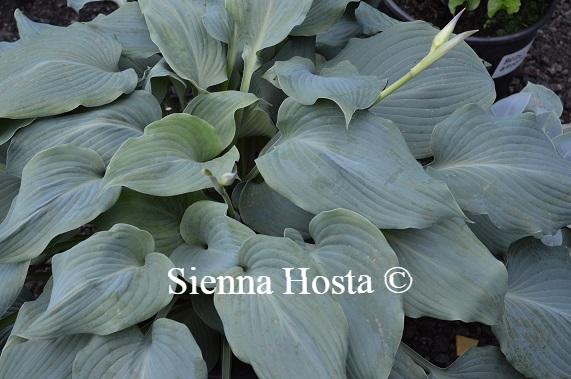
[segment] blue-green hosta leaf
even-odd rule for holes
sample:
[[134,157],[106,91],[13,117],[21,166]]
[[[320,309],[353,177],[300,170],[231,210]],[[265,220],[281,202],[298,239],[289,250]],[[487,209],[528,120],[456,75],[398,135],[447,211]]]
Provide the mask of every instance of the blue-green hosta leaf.
[[373,35],[387,30],[399,22],[383,13],[376,8],[364,2],[360,2],[359,6],[355,11],[355,17],[362,28],[363,33],[367,35]]
[[119,223],[132,225],[149,232],[154,238],[156,251],[169,255],[184,242],[180,233],[180,224],[187,208],[196,201],[205,199],[204,194],[197,192],[171,197],[156,197],[143,194],[127,189],[123,189],[117,203],[94,221],[95,226],[102,230],[107,230]]
[[571,371],[571,352],[569,336],[571,335],[571,258],[568,247],[547,247],[538,240],[530,238],[519,241],[511,246],[507,258],[507,266],[509,279],[508,292],[505,299],[505,312],[499,325],[492,328],[500,343],[502,350],[513,366],[526,376],[536,378],[555,379],[567,377]]
[[277,62],[263,76],[275,86],[300,103],[306,105],[311,105],[316,103],[318,99],[328,99],[334,101],[343,112],[348,126],[355,111],[369,108],[375,101],[386,84],[386,80],[373,76],[360,75],[356,68],[346,60],[331,66],[327,65],[317,69],[314,63],[308,59],[299,57],[295,57],[285,62]]
[[202,17],[206,9],[206,2],[202,0],[140,0],[139,4],[148,26],[152,40],[158,47],[171,68],[180,76],[190,81],[196,86],[204,90],[213,85],[219,84],[227,79],[226,70],[226,60],[224,48],[221,42],[209,36],[207,31],[202,22]]
[[245,223],[258,233],[280,237],[284,235],[284,230],[288,228],[292,228],[301,232],[304,236],[308,236],[309,228],[309,223],[313,217],[313,215],[296,206],[287,199],[272,189],[265,182],[259,183],[249,181],[241,191],[238,204],[240,215]]
[[559,155],[551,141],[543,131],[537,117],[531,113],[509,118],[499,118],[475,105],[463,107],[435,128],[432,140],[432,149],[436,158],[427,171],[430,175],[447,183],[462,209],[474,214],[486,214],[494,225],[503,230],[540,237],[553,234],[562,227],[571,223],[571,164]]
[[234,27],[231,19],[225,7],[225,0],[211,0],[206,3],[206,10],[203,16],[203,23],[208,32],[211,36],[219,41],[229,44],[232,39],[232,35]]
[[224,147],[216,130],[213,126],[198,117],[186,114],[173,114],[153,123],[146,128],[143,136],[126,141],[111,160],[105,179],[107,187],[114,186],[124,186],[145,194],[160,196],[172,196],[201,190],[212,186],[210,179],[202,173],[203,169],[207,168],[217,177],[232,171],[235,163],[239,157],[238,150],[234,147],[220,157]]
[[564,109],[562,102],[558,95],[550,89],[544,86],[535,84],[530,82],[526,86],[521,93],[532,95],[530,104],[527,106],[527,110],[532,111],[535,113],[552,112],[559,118],[562,114]]
[[143,86],[144,90],[153,94],[159,102],[162,102],[165,98],[171,85],[173,85],[177,93],[184,93],[186,90],[187,82],[185,81],[170,69],[164,58],[162,58],[152,67],[144,72],[144,82]]
[[43,23],[33,21],[28,18],[20,9],[16,9],[14,13],[14,17],[17,25],[20,40],[29,38],[37,34],[58,28],[62,28],[61,27]]
[[116,151],[127,139],[141,136],[145,127],[149,124],[161,118],[162,114],[160,105],[152,95],[144,91],[136,91],[130,95],[120,98],[113,103],[106,106],[92,109],[85,112],[66,115],[38,120],[28,127],[22,130],[14,137],[8,150],[7,165],[7,171],[13,175],[20,176],[26,164],[38,153],[51,147],[68,144],[80,147],[90,148],[98,153],[107,165]]
[[136,59],[141,59],[148,58],[153,55],[159,53],[159,49],[152,41],[138,2],[130,2],[125,4],[115,11],[108,15],[101,14],[91,22],[89,24],[105,33],[114,35],[121,44],[123,48],[123,54]]
[[0,264],[0,320],[4,314],[16,300],[24,285],[30,261],[24,261],[22,262],[14,263]]
[[[66,28],[58,28],[18,42],[14,48],[8,50],[0,55],[0,87],[13,89],[0,94],[0,117],[19,119],[54,115],[67,112],[81,105],[91,107],[106,104],[114,100],[124,93],[130,93],[135,89],[138,79],[134,70],[119,71],[118,64],[122,49],[120,44],[111,36],[105,35],[86,25],[75,24]],[[22,62],[26,62],[25,69],[22,69]]]
[[228,146],[234,139],[236,132],[235,112],[245,108],[257,102],[258,98],[254,94],[235,91],[225,91],[200,95],[193,99],[185,109],[184,112],[199,117],[208,122],[215,127],[224,147]]
[[180,232],[185,242],[171,254],[171,259],[177,268],[185,268],[187,274],[191,272],[191,267],[195,267],[196,271],[191,273],[199,279],[206,275],[219,276],[237,264],[237,256],[241,246],[247,239],[255,234],[252,230],[238,221],[226,215],[228,208],[226,204],[209,201],[200,201],[190,206],[185,213],[180,226]]
[[481,322],[487,324],[496,324],[503,313],[503,299],[507,289],[507,273],[503,264],[494,257],[469,229],[462,220],[448,220],[422,230],[400,230],[386,231],[387,239],[397,254],[401,266],[409,270],[414,281],[412,287],[403,295],[406,315],[415,318],[427,316],[447,320],[461,320],[467,322]]
[[512,243],[527,236],[525,233],[516,233],[502,230],[497,228],[490,220],[487,215],[478,215],[468,214],[469,219],[473,222],[468,225],[472,231],[485,246],[495,255],[501,255],[505,254]]
[[35,119],[12,119],[0,118],[0,145],[7,143],[14,135],[18,130],[27,126],[31,124]]
[[425,370],[415,362],[414,358],[418,359],[416,353],[409,347],[403,343],[401,343],[395,356],[394,363],[389,376],[388,379],[427,379],[428,376]]
[[445,184],[426,175],[409,151],[399,130],[392,122],[380,118],[368,112],[359,112],[353,117],[351,129],[347,130],[343,114],[334,104],[319,102],[313,106],[304,106],[288,98],[281,107],[278,122],[280,133],[275,144],[256,161],[260,171],[269,186],[306,211],[314,214],[338,208],[350,209],[365,216],[382,229],[424,228],[449,217],[462,217],[462,214]]
[[359,2],[359,0],[313,0],[311,7],[302,24],[297,26],[292,30],[291,34],[297,36],[313,36],[326,31],[338,21],[344,14],[348,4],[352,2]]
[[58,235],[80,227],[111,207],[119,196],[119,188],[101,192],[102,181],[105,170],[105,164],[98,154],[92,150],[67,145],[52,148],[39,153],[31,159],[23,170],[20,191],[14,201],[8,214],[0,226],[0,263],[9,263],[32,259],[40,255],[52,239]]
[[404,320],[402,296],[388,291],[383,282],[385,273],[391,268],[399,265],[397,257],[378,228],[363,217],[351,211],[338,209],[317,215],[310,223],[310,233],[315,242],[315,247],[309,249],[310,256],[316,261],[321,271],[326,277],[331,278],[337,275],[344,276],[350,271],[357,277],[367,275],[372,279],[374,294],[351,294],[346,292],[339,295],[333,295],[342,307],[349,325],[349,348],[347,364],[348,378],[386,378],[389,374],[402,335]]
[[[418,158],[431,156],[430,143],[431,135],[435,125],[442,121],[463,105],[474,103],[487,107],[491,106],[495,97],[494,83],[480,59],[466,44],[462,43],[439,61],[373,108],[372,112],[382,117],[394,121],[400,128],[413,154]],[[404,75],[428,53],[437,30],[426,23],[418,21],[409,23],[399,23],[380,34],[366,39],[353,39],[332,63],[349,59],[362,75],[376,75],[393,83]]]
[[268,110],[259,103],[244,109],[240,125],[238,127],[238,138],[257,136],[262,136],[270,138],[274,136],[277,132],[277,128],[272,120]]
[[230,49],[236,51],[243,51],[242,55],[245,67],[245,72],[253,73],[260,65],[257,54],[262,50],[276,45],[286,38],[294,27],[301,24],[305,18],[312,4],[312,0],[226,0],[225,5],[233,23],[233,33],[236,37],[230,41]]
[[30,339],[40,339],[53,338],[71,334],[88,333],[103,335],[114,333],[149,318],[170,302],[168,271],[175,266],[164,254],[155,253],[153,238],[149,233],[126,224],[119,224],[107,232],[101,232],[64,253],[56,255],[52,260],[53,266],[53,285],[47,307],[24,328],[18,331],[18,335]]
[[108,336],[94,336],[84,349],[79,352],[73,364],[73,377],[79,379],[122,378],[157,379],[159,378],[168,379],[186,378],[191,379],[206,379],[208,375],[207,369],[199,348],[188,328],[184,325],[178,322],[160,317],[154,322],[149,332],[145,336],[137,326]]
[[18,193],[20,186],[20,178],[12,175],[8,173],[3,172],[3,168],[0,171],[0,223],[2,222],[8,213],[13,200]]
[[[285,379],[294,378],[346,378],[346,367],[348,328],[342,309],[331,296],[312,293],[305,295],[286,295],[286,278],[282,268],[314,268],[311,259],[302,248],[289,239],[263,236],[253,236],[241,248],[238,259],[240,266],[226,273],[235,277],[246,274],[258,282],[263,275],[270,279],[273,294],[257,295],[230,295],[216,294],[214,300],[216,308],[223,322],[225,332],[233,352],[241,360],[252,365],[258,376],[262,378]],[[299,282],[293,282],[291,288],[295,294],[302,290]],[[314,269],[310,269],[307,278],[311,281],[317,273]],[[293,273],[292,277],[299,280],[299,274]],[[279,363],[275,360],[279,355]]]
[[0,359],[0,377],[14,379],[44,379],[48,378],[67,379],[72,379],[72,365],[77,353],[86,346],[89,340],[89,336],[85,335],[74,335],[49,340],[35,341],[18,338],[5,348]]
[[363,27],[359,24],[355,18],[349,15],[345,15],[338,21],[326,32],[318,34],[316,38],[316,43],[317,51],[328,59],[331,59],[337,55],[347,44],[350,39],[361,35],[363,31]]
[[[72,8],[78,12],[88,3],[100,1],[102,0],[67,0],[67,5]],[[112,1],[118,5],[119,7],[123,6],[127,4],[129,0],[110,0]]]

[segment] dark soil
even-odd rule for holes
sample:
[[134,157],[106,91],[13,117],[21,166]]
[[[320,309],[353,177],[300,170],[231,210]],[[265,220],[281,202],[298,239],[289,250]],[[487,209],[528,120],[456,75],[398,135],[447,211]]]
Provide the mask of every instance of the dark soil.
[[[524,0],[518,13],[513,15],[509,15],[504,11],[498,12],[492,19],[488,18],[487,11],[487,1],[482,1],[479,7],[475,10],[465,12],[462,18],[461,24],[458,25],[458,31],[480,30],[478,36],[500,36],[514,33],[531,26],[541,19],[549,7],[551,1],[547,0]],[[437,0],[426,0],[422,1],[414,0],[396,0],[396,3],[416,19],[423,19],[428,21],[441,28],[445,26],[450,20],[452,16],[447,5],[447,1]],[[457,11],[461,10],[460,6]]]
[[[514,79],[510,88],[516,93],[529,81],[547,86],[557,92],[565,104],[564,120],[570,123],[571,97],[571,0],[561,0],[552,20],[539,34],[526,62]],[[406,318],[403,340],[423,356],[439,366],[444,367],[452,363],[456,358],[455,337],[460,335],[478,340],[480,345],[497,345],[497,342],[489,327],[476,323],[448,322],[429,318],[413,319]],[[90,3],[78,14],[70,8],[66,8],[66,0],[0,0],[0,41],[15,41],[18,37],[13,15],[15,9],[20,8],[31,20],[58,25],[67,25],[75,21],[87,21],[93,19],[99,13],[111,13],[117,6],[111,2]],[[403,3],[409,2],[419,9],[429,2],[440,2],[440,0],[423,1],[413,0],[403,0]],[[465,18],[462,25],[467,29],[471,28],[469,18]],[[245,368],[237,365],[235,369],[241,371]],[[446,23],[450,18],[448,14],[442,24]],[[422,15],[426,18],[428,10],[424,10]],[[524,5],[532,1],[523,1]]]

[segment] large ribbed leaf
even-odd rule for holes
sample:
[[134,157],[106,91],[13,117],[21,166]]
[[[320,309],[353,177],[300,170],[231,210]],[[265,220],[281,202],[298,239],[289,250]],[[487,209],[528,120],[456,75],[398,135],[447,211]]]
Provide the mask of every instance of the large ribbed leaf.
[[527,376],[535,378],[556,379],[567,377],[571,371],[571,349],[569,337],[571,333],[571,258],[568,247],[547,247],[537,240],[530,238],[513,244],[508,253],[507,264],[509,279],[509,286],[505,301],[506,310],[500,324],[492,329],[498,338],[502,350],[514,367]]
[[331,59],[340,53],[340,52],[347,44],[349,40],[362,34],[363,28],[357,21],[355,18],[349,15],[345,15],[327,31],[316,36],[316,46],[318,52],[328,59]]
[[469,219],[473,222],[468,225],[472,231],[485,246],[495,255],[501,255],[505,254],[512,243],[527,236],[525,233],[516,233],[502,230],[497,228],[486,215],[478,215],[468,214]]
[[102,232],[97,234],[66,252],[52,257],[53,269],[53,286],[47,307],[23,329],[18,331],[18,336],[37,339],[53,338],[71,334],[88,333],[103,335],[114,333],[149,318],[173,299],[168,290],[169,285],[168,272],[173,266],[171,261],[161,253],[154,253],[154,242],[151,234],[129,225],[119,224],[107,232]]
[[433,134],[432,147],[436,158],[427,171],[432,176],[446,182],[462,209],[474,214],[487,214],[494,225],[503,230],[540,237],[553,234],[562,227],[571,223],[571,164],[559,155],[551,141],[544,132],[537,116],[529,113],[513,117],[499,118],[473,104],[463,108],[437,126]]
[[240,214],[244,222],[254,230],[259,233],[276,236],[284,236],[284,229],[291,228],[296,229],[306,236],[308,235],[308,227],[313,215],[296,206],[287,199],[272,189],[265,182],[259,183],[251,181],[246,183],[240,193],[238,205]]
[[100,15],[89,24],[103,32],[114,35],[121,44],[123,48],[123,54],[135,59],[142,59],[147,58],[159,52],[158,48],[152,41],[144,18],[141,12],[138,2],[130,2],[125,4],[109,15]]
[[[185,213],[180,226],[180,232],[185,242],[171,254],[171,259],[177,268],[184,268],[186,272],[200,279],[205,275],[214,276],[222,275],[226,271],[236,265],[238,261],[237,257],[239,249],[246,240],[255,234],[252,230],[238,221],[226,215],[227,205],[210,201],[200,201],[190,206]],[[196,267],[196,271],[191,271],[192,267]]]
[[[393,121],[399,126],[413,154],[418,158],[431,156],[430,141],[432,131],[436,125],[463,105],[473,103],[488,107],[492,104],[495,97],[494,84],[481,60],[466,44],[461,44],[432,66],[373,108],[375,114]],[[349,42],[348,46],[335,58],[334,62],[348,60],[355,65],[362,75],[376,75],[381,78],[388,79],[390,85],[403,76],[427,54],[437,30],[425,22],[397,23],[382,33],[366,39],[355,39]]]
[[398,21],[388,16],[380,11],[376,8],[364,2],[360,2],[358,7],[355,11],[355,17],[358,23],[362,26],[364,35],[373,35],[387,30],[397,23]]
[[[252,365],[259,377],[276,379],[303,378],[344,378],[346,374],[345,362],[347,354],[348,325],[341,308],[331,297],[312,293],[307,295],[286,295],[286,278],[282,268],[314,268],[311,259],[302,248],[289,239],[263,236],[253,236],[243,245],[239,255],[239,266],[226,274],[235,276],[247,275],[258,281],[267,276],[271,282],[273,294],[249,295],[228,295],[216,294],[214,301],[224,325],[225,332],[233,352],[241,360]],[[291,288],[295,294],[301,291],[300,282],[293,282]],[[315,269],[310,269],[307,276],[310,281],[317,275]],[[298,279],[300,275],[294,272],[292,277]]]
[[161,58],[155,65],[144,73],[144,82],[143,86],[144,90],[153,94],[159,102],[163,102],[172,84],[177,94],[178,95],[186,92],[186,82],[170,69],[164,58]]
[[257,159],[258,168],[269,186],[303,209],[314,214],[337,208],[346,208],[361,214],[381,228],[425,228],[444,218],[463,216],[445,184],[426,175],[409,151],[401,134],[394,124],[365,111],[357,113],[353,118],[351,127],[347,130],[343,114],[334,104],[319,102],[313,106],[303,106],[288,98],[281,107],[278,122],[280,133],[279,138],[266,154]]
[[417,357],[416,356],[413,350],[403,343],[401,343],[398,349],[390,375],[387,377],[390,379],[427,379],[428,377],[426,371],[416,363],[413,357]]
[[119,188],[101,192],[103,174],[105,173],[105,165],[99,155],[92,150],[67,145],[47,149],[33,157],[23,170],[20,191],[4,221],[0,225],[0,263],[17,262],[34,258],[41,254],[52,239],[58,235],[79,227],[93,219],[113,205],[119,195]]
[[20,186],[20,178],[4,172],[3,173],[3,169],[0,169],[0,222],[2,222],[8,213],[10,207],[14,198],[15,198],[18,193]]
[[206,379],[208,373],[199,348],[189,330],[186,326],[178,322],[160,317],[154,322],[149,332],[145,335],[136,327],[131,328],[108,336],[94,336],[86,347],[79,352],[73,364],[73,377],[79,379],[124,378],[153,379]]
[[231,171],[239,157],[238,150],[234,147],[222,156],[216,157],[223,151],[224,147],[216,130],[213,126],[198,117],[186,114],[173,114],[148,126],[141,137],[129,140],[122,145],[111,161],[105,178],[107,187],[121,185],[143,193],[159,196],[173,196],[212,187],[212,183],[208,177],[203,174],[203,169],[207,168],[217,177]]
[[48,31],[48,30],[53,29],[61,28],[62,27],[33,21],[26,16],[19,8],[14,11],[14,18],[16,22],[20,39],[20,40],[25,39],[32,37],[36,34]]
[[24,284],[30,261],[22,261],[24,262],[14,263],[0,264],[0,319],[17,298]]
[[384,275],[390,268],[400,266],[395,254],[380,231],[371,223],[363,217],[351,211],[339,209],[317,215],[310,223],[310,233],[315,242],[315,248],[310,248],[309,253],[319,266],[321,274],[329,278],[346,275],[351,272],[358,278],[362,275],[368,275],[372,281],[372,288],[375,292],[371,294],[352,294],[347,292],[333,296],[342,307],[349,325],[349,350],[347,363],[348,377],[353,378],[387,378],[403,332],[404,315],[401,295],[390,292],[384,285]]
[[155,250],[168,255],[184,242],[180,233],[180,223],[187,208],[196,201],[205,199],[204,195],[198,192],[169,197],[157,197],[143,194],[127,189],[123,189],[117,203],[110,209],[97,218],[93,223],[101,230],[108,230],[116,224],[121,223],[132,225],[151,233],[155,241]]
[[291,34],[297,36],[313,36],[322,32],[325,32],[342,17],[349,3],[354,2],[359,2],[359,0],[313,0],[311,7],[302,24],[297,26],[292,30]]
[[387,239],[397,254],[401,266],[409,270],[414,280],[414,284],[404,296],[405,311],[407,316],[416,318],[426,316],[448,320],[461,320],[467,322],[478,321],[487,324],[496,324],[503,313],[503,299],[507,289],[507,273],[504,265],[493,256],[468,228],[462,220],[443,221],[443,222],[422,230],[395,230],[386,232]]
[[72,379],[72,367],[76,354],[86,345],[89,340],[89,336],[83,335],[63,337],[51,340],[34,341],[30,340],[18,339],[5,348],[0,359],[0,378],[13,379]]
[[236,134],[235,112],[251,105],[258,101],[258,98],[253,94],[236,91],[224,91],[222,92],[212,93],[200,95],[192,100],[189,105],[185,108],[185,112],[199,117],[208,122],[215,127],[220,137],[223,146],[226,147],[233,141]]
[[206,2],[202,0],[140,0],[139,4],[150,31],[151,38],[158,47],[171,68],[180,76],[190,81],[196,86],[202,89],[206,89],[211,86],[223,82],[227,79],[225,52],[222,43],[211,37],[202,23],[202,18],[206,9]]
[[[111,102],[124,93],[128,93],[134,90],[137,84],[137,75],[133,70],[119,71],[118,64],[122,49],[120,44],[111,36],[105,35],[86,25],[75,24],[67,28],[57,28],[18,42],[15,47],[6,51],[0,55],[0,87],[13,89],[0,93],[0,117],[15,118],[24,118],[55,115],[67,112],[81,105],[89,107],[98,106]],[[21,62],[26,62],[24,69]]]
[[0,145],[8,142],[14,135],[18,130],[27,126],[31,124],[35,119],[8,119],[2,118],[0,121]]
[[369,108],[375,101],[385,86],[387,81],[378,77],[361,75],[351,63],[344,61],[331,66],[327,65],[317,68],[311,60],[299,57],[295,57],[287,61],[277,62],[263,76],[275,86],[283,90],[288,96],[305,105],[311,105],[316,103],[318,99],[328,99],[333,101],[340,107],[344,114],[347,126],[356,110]]
[[121,98],[109,105],[93,109],[85,112],[38,120],[28,127],[22,130],[14,137],[8,150],[7,165],[7,171],[16,176],[20,176],[25,165],[39,152],[58,145],[68,144],[92,149],[98,153],[107,165],[114,153],[124,141],[130,138],[141,136],[145,127],[149,124],[161,118],[161,107],[152,95],[144,91],[137,91],[132,94]]

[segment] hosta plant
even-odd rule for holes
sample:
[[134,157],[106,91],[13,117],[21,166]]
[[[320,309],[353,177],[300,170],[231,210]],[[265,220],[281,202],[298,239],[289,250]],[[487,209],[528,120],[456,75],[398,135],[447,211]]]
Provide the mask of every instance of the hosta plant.
[[[483,63],[462,40],[469,34],[452,35],[456,19],[440,32],[424,22],[399,23],[365,3],[353,0],[140,0],[136,2],[119,1],[116,12],[64,28],[34,22],[16,11],[20,41],[0,45],[0,230],[0,379],[80,378],[205,378],[218,365],[224,378],[231,378],[231,355],[251,365],[259,378],[565,378],[571,371],[571,263],[565,226],[571,223],[571,174],[569,130],[561,125],[562,104],[550,90],[531,84],[521,93],[496,103],[493,83]],[[431,365],[402,342],[404,316],[490,324],[501,347],[475,347],[446,369]],[[414,281],[408,292],[398,294],[385,285],[387,271],[399,266],[407,269]],[[222,286],[242,285],[247,277],[259,286],[257,293],[223,293]],[[301,271],[320,288],[302,295],[303,287]],[[327,277],[340,281],[323,291]],[[288,267],[295,276],[293,286],[284,272]],[[78,9],[89,1],[68,1]]]

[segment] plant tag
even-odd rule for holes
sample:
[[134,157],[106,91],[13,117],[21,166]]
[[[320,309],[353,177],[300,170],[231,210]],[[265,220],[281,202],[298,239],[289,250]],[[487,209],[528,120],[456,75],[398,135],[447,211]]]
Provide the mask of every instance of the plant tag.
[[493,80],[507,75],[517,69],[523,62],[527,56],[530,49],[534,41],[532,41],[526,46],[522,49],[511,54],[504,56],[497,67],[492,76]]

